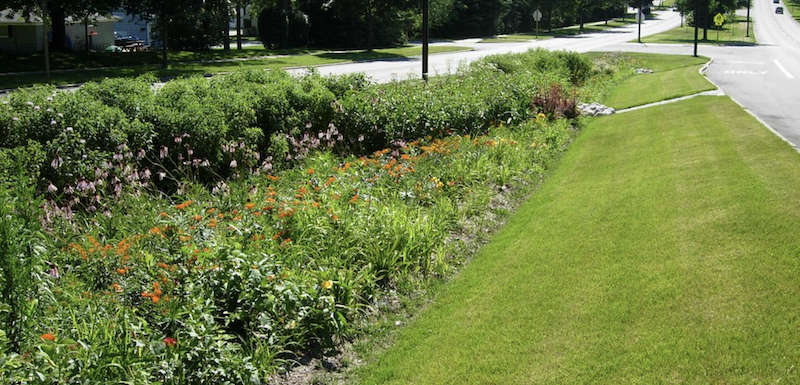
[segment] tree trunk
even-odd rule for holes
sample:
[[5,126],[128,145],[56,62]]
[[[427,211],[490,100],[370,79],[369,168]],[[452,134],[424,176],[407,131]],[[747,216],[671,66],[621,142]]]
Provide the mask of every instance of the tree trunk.
[[222,24],[220,25],[220,29],[222,34],[223,42],[223,47],[225,51],[230,51],[231,47],[231,41],[229,33],[229,29],[230,15],[227,5],[225,7],[225,14],[227,15],[227,19],[224,19]]
[[168,31],[168,25],[169,21],[166,17],[163,24],[162,49],[162,68],[166,69],[168,66],[168,38],[169,40]]
[[281,36],[280,47],[285,48],[289,46],[288,40],[289,32],[289,22],[290,4],[289,0],[281,0],[280,10],[283,17],[283,27],[281,30]]
[[368,0],[367,5],[367,40],[366,44],[367,52],[373,52],[374,32],[375,26],[374,17],[373,2]]
[[241,28],[242,20],[242,14],[240,4],[237,4],[236,15],[236,35],[237,50],[242,50]]
[[580,10],[579,13],[579,30],[582,31],[584,30],[584,14],[583,10]]
[[52,4],[52,6],[49,10],[49,15],[52,22],[52,27],[51,31],[52,35],[52,39],[50,45],[51,50],[54,51],[61,52],[66,51],[66,25],[65,21],[66,15],[63,7],[59,4]]

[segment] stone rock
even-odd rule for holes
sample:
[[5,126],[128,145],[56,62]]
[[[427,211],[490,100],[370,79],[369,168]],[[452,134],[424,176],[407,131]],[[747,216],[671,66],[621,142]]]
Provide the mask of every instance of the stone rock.
[[578,103],[578,109],[582,115],[593,116],[605,116],[610,115],[615,113],[615,109],[598,103],[593,103],[589,104],[585,103]]
[[645,68],[639,68],[637,69],[636,70],[636,74],[652,74],[653,72],[653,70]]

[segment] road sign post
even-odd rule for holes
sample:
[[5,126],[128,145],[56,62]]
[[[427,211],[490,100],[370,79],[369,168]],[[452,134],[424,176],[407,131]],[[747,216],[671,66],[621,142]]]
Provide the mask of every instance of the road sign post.
[[542,17],[542,14],[538,8],[533,12],[533,17],[536,24],[536,28],[535,26],[536,32],[536,38],[538,41],[538,32],[539,28],[538,26],[540,21]]
[[714,16],[713,20],[718,29],[717,38],[717,42],[719,42],[719,35],[721,27],[722,26],[724,22],[724,18],[722,14],[718,13]]

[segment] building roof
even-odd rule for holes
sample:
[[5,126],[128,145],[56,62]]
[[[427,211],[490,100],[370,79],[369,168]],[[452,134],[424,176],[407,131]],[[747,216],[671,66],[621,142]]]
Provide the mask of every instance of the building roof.
[[[17,12],[10,9],[0,10],[0,25],[25,25],[29,24],[38,25],[42,25],[42,19],[40,16],[33,13],[26,15],[20,12]],[[90,22],[96,23],[105,22],[113,22],[123,19],[119,16],[95,14],[89,17]],[[71,16],[65,19],[67,24],[82,24],[84,20],[74,18]]]

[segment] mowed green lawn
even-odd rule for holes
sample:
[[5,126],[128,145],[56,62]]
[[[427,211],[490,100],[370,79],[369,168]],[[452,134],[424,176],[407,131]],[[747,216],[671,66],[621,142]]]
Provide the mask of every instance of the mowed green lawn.
[[641,67],[653,70],[653,74],[643,74],[630,77],[617,87],[613,91],[602,103],[617,109],[623,109],[699,93],[716,89],[698,70],[701,65],[707,62],[709,58],[671,55],[647,54],[625,54],[641,61]]
[[398,334],[394,345],[358,372],[362,384],[656,384],[663,383],[714,384],[800,383],[800,179],[800,155],[726,97],[705,96],[666,105],[591,120],[546,182],[469,265],[442,290],[430,306]]

